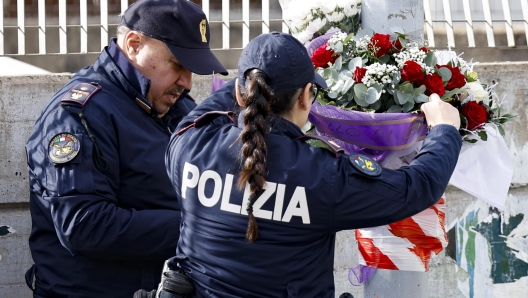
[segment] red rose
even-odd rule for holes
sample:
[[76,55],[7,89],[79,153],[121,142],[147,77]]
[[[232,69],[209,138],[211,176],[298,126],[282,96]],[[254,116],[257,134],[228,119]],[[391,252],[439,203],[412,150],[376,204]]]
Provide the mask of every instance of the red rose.
[[367,70],[366,68],[356,67],[354,71],[354,81],[358,83],[361,83],[362,78],[365,76]]
[[401,51],[403,47],[399,39],[397,39],[394,43],[393,45],[394,47],[397,51]]
[[426,95],[430,95],[434,93],[438,94],[441,98],[445,93],[445,88],[444,88],[442,79],[439,74],[433,73],[435,74],[430,74],[426,75],[424,80],[420,83],[426,86],[426,90],[425,93]]
[[465,76],[461,73],[459,68],[457,67],[453,67],[449,65],[443,65],[438,67],[440,68],[444,67],[447,68],[451,71],[452,75],[451,79],[449,81],[445,87],[445,90],[451,90],[462,87],[466,84],[466,80]]
[[328,67],[328,63],[334,63],[335,61],[338,57],[338,55],[334,56],[333,57],[334,51],[332,50],[327,50],[327,45],[323,44],[312,53],[311,59],[314,64],[315,68],[320,67],[324,68]]
[[420,50],[426,53],[430,52],[429,51],[426,47],[421,47]]
[[403,67],[401,71],[402,81],[408,81],[412,83],[416,82],[420,82],[424,80],[425,75],[421,67],[418,63],[409,60],[405,62]]
[[386,54],[391,50],[392,46],[392,44],[390,40],[389,41],[390,35],[388,34],[382,34],[376,33],[371,39],[370,43],[369,48],[376,48],[376,51],[375,56],[378,58]]
[[480,104],[475,101],[469,101],[461,107],[460,113],[467,119],[467,129],[472,130],[475,128],[481,128],[483,123],[485,123],[487,119],[487,108]]

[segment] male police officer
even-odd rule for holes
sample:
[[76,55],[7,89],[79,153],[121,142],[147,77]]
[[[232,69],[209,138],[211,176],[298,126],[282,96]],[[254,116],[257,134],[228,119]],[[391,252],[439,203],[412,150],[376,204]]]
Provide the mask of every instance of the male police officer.
[[187,94],[191,87],[191,74],[228,73],[209,49],[209,27],[205,15],[197,5],[187,0],[140,0],[130,6],[123,16],[115,38],[102,52],[93,66],[81,70],[48,103],[37,121],[26,146],[30,181],[30,207],[32,218],[32,230],[29,243],[35,265],[26,273],[26,281],[36,297],[131,297],[138,288],[155,289],[159,283],[163,261],[173,255],[179,235],[180,211],[172,186],[167,176],[164,163],[164,153],[172,131],[183,117],[197,105]]

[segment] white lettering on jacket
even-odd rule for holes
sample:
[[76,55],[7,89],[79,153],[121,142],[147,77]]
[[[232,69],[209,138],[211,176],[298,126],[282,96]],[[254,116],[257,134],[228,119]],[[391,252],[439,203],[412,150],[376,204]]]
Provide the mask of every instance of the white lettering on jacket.
[[[249,184],[246,184],[243,197],[242,205],[232,204],[230,200],[233,184],[234,176],[228,173],[223,181],[221,175],[216,172],[211,170],[207,170],[200,174],[200,170],[196,166],[186,162],[183,169],[181,192],[183,199],[187,199],[188,191],[194,188],[199,201],[205,207],[214,207],[220,201],[220,210],[233,213],[247,215],[246,209],[241,207],[247,205],[250,195],[250,189]],[[310,224],[310,218],[305,189],[304,187],[297,186],[289,202],[284,214],[282,214],[286,185],[278,183],[270,182],[266,181],[262,194],[258,197],[253,206],[253,213],[255,217],[271,220],[286,222],[290,222],[293,216],[301,217],[303,224]],[[263,205],[269,200],[273,198],[274,195],[275,203],[273,211],[262,209]],[[213,193],[208,197],[206,196],[205,189],[207,183],[212,183],[213,187]]]

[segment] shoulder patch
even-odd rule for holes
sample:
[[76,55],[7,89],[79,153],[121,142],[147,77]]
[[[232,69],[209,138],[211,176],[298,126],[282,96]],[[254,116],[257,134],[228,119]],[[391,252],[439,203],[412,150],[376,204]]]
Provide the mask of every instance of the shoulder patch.
[[80,150],[80,143],[78,139],[73,135],[69,133],[60,133],[53,137],[50,142],[48,148],[48,155],[51,161],[56,164],[61,164],[66,163],[74,159],[78,154]]
[[78,104],[83,108],[90,97],[102,88],[101,86],[95,83],[78,83],[64,95],[61,101],[63,103],[68,102],[72,102]]
[[330,151],[334,154],[336,158],[339,156],[339,153],[344,153],[344,149],[343,149],[337,144],[333,141],[317,135],[308,133],[295,139],[298,140],[304,141],[309,144],[313,147],[317,147],[324,148]]
[[349,160],[352,165],[359,171],[367,176],[376,177],[380,175],[382,171],[382,167],[375,161],[369,157],[368,157],[364,155],[357,154],[353,154],[349,156]]

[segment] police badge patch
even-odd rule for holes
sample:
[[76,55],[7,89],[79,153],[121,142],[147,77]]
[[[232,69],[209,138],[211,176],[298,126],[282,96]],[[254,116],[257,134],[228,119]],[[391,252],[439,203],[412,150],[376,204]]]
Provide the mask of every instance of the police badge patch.
[[375,161],[372,159],[364,155],[357,154],[353,154],[349,156],[349,160],[352,165],[359,171],[364,174],[368,176],[375,177],[379,176],[381,174],[382,170],[381,166]]
[[60,133],[52,138],[49,144],[48,149],[48,155],[51,161],[57,164],[61,164],[66,163],[74,159],[78,154],[80,150],[80,143],[78,139],[73,135],[69,133]]

